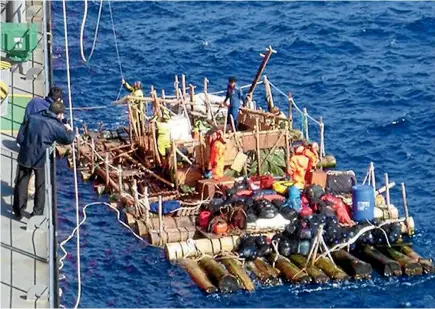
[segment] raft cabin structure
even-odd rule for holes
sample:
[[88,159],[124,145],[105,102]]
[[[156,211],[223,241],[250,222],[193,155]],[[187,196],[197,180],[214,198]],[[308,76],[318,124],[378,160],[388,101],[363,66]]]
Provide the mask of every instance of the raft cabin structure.
[[[254,280],[263,285],[275,285],[284,282],[302,284],[372,278],[372,268],[383,276],[420,275],[435,272],[432,260],[421,257],[412,248],[411,237],[414,233],[414,221],[408,212],[405,185],[401,183],[404,217],[400,217],[398,209],[390,200],[390,191],[395,185],[385,173],[383,186],[377,186],[374,165],[370,163],[367,174],[362,183],[358,185],[354,171],[335,170],[335,158],[325,153],[323,118],[317,120],[296,104],[291,94],[284,93],[263,75],[265,67],[275,51],[269,47],[248,90],[244,106],[240,109],[237,129],[232,118],[227,120],[227,109],[219,104],[225,100],[225,91],[208,93],[208,79],[204,78],[203,93],[195,94],[196,85],[187,85],[185,76],[175,77],[174,94],[170,96],[162,89],[160,96],[152,86],[149,96],[139,97],[129,95],[113,103],[124,105],[128,111],[128,126],[112,130],[89,131],[85,125],[76,139],[76,153],[71,153],[71,148],[58,147],[59,156],[68,156],[69,162],[75,154],[83,180],[93,179],[96,192],[110,194],[113,205],[124,212],[127,224],[152,245],[164,248],[168,260],[182,265],[200,288],[207,293],[255,289]],[[308,173],[305,183],[295,183],[290,176],[290,163],[294,147],[310,141],[309,126],[312,122],[319,135],[318,163]],[[211,147],[206,133],[213,127],[220,129],[225,143],[225,175],[217,179],[203,178],[208,169]],[[162,157],[158,149],[158,131],[154,118],[161,117],[164,113],[169,114],[170,142],[166,157]],[[288,106],[286,115],[274,113],[273,89],[284,97]],[[266,99],[265,109],[257,108],[253,93],[263,85]],[[297,111],[303,118],[297,129],[294,122],[293,111]]]

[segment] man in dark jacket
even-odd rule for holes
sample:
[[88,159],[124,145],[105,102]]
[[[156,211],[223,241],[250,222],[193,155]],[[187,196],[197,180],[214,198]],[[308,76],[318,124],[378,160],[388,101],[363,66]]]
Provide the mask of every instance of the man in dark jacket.
[[62,89],[58,87],[52,87],[47,97],[45,98],[35,97],[31,100],[27,104],[24,117],[23,122],[26,122],[31,114],[39,113],[40,112],[49,108],[50,104],[57,101],[62,99]]
[[43,215],[45,200],[45,173],[46,149],[56,142],[62,144],[72,144],[74,135],[69,124],[63,124],[62,122],[64,115],[65,107],[63,103],[59,102],[53,102],[48,109],[36,114],[32,114],[21,126],[17,137],[17,141],[20,145],[20,149],[17,160],[18,162],[18,171],[14,191],[14,202],[13,207],[16,217],[21,218],[21,211],[27,207],[28,194],[27,190],[30,176],[33,170],[35,174],[35,181],[36,189],[34,201],[34,208],[31,215]]

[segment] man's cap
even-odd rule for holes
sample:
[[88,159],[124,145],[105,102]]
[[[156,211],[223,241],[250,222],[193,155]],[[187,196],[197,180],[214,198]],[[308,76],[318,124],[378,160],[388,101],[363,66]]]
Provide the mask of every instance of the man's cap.
[[57,101],[50,104],[49,110],[57,115],[65,112],[65,106],[61,101]]
[[235,82],[237,81],[235,76],[230,76],[228,80],[230,82],[228,83]]

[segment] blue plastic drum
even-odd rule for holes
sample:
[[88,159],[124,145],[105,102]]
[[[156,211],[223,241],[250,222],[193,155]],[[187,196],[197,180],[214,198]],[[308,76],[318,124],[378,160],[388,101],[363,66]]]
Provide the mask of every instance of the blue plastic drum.
[[356,185],[352,187],[352,209],[353,213],[352,220],[359,222],[367,220],[374,220],[374,211],[375,203],[374,190],[372,186],[366,185]]

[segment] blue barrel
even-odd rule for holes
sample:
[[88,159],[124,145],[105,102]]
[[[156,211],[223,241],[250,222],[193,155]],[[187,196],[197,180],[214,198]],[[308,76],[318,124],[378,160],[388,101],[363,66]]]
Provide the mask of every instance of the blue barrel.
[[374,220],[374,209],[375,205],[374,190],[372,186],[366,185],[356,185],[352,187],[352,208],[353,214],[352,219],[358,222],[368,220]]

